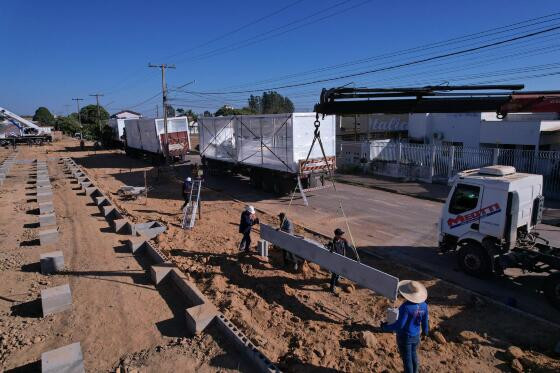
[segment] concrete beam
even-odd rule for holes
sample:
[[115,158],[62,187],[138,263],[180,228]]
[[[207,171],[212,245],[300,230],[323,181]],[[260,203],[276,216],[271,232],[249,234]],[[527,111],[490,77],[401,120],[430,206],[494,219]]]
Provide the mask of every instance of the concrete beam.
[[113,219],[112,224],[116,233],[126,234],[130,234],[132,230],[131,227],[132,226],[130,222],[126,219],[124,218],[120,218],[122,219]]
[[64,257],[62,251],[55,251],[53,252],[45,253],[40,255],[40,261],[41,273],[45,275],[55,273],[61,271],[64,267]]
[[58,237],[58,229],[56,228],[51,228],[53,229],[40,230],[39,235],[40,245],[43,246],[54,243],[57,241]]
[[85,373],[82,350],[79,342],[56,349],[41,354],[41,369],[42,373]]
[[191,304],[197,305],[201,305],[208,302],[207,298],[202,294],[195,284],[190,281],[179,269],[172,269],[169,275],[171,279],[177,286],[181,291],[187,298]]
[[57,224],[56,217],[57,216],[53,213],[49,213],[51,214],[47,214],[39,215],[39,223],[41,227],[52,226]]
[[127,240],[127,245],[133,254],[143,251],[148,244],[146,240],[144,238],[140,237],[134,237]]
[[39,205],[40,215],[54,213],[54,207],[52,202],[45,202],[37,204]]
[[250,360],[260,372],[280,373],[281,372],[278,367],[269,360],[232,322],[226,318],[223,314],[219,313],[217,318],[215,318],[217,326],[228,339],[234,343],[232,344]]
[[92,199],[100,195],[101,195],[101,193],[98,189],[97,187],[93,186],[91,187],[86,187],[85,190],[86,195],[91,197]]
[[159,222],[151,221],[151,222],[132,224],[132,234],[136,234],[145,236],[149,239],[151,239],[162,233],[166,231],[166,227]]
[[41,203],[45,202],[49,202],[52,201],[53,196],[52,192],[38,192],[36,195],[37,202]]
[[50,180],[46,179],[48,180],[37,180],[35,184],[36,184],[36,186],[44,187],[51,186]]
[[101,207],[106,205],[110,205],[111,203],[108,198],[102,195],[103,196],[95,197],[95,199],[97,206]]
[[396,300],[397,296],[398,278],[356,261],[338,254],[332,253],[321,244],[310,239],[302,238],[283,232],[265,224],[260,225],[261,238],[273,244],[298,256],[315,263],[327,270],[340,275],[352,281],[361,286],[369,289],[392,300]]
[[122,218],[122,216],[120,213],[114,206],[110,205],[105,205],[107,206],[103,206],[103,213],[105,218],[109,221]]
[[69,284],[59,286],[41,290],[41,300],[43,315],[44,316],[57,313],[62,312],[66,310],[71,309],[72,304],[72,300],[70,288]]

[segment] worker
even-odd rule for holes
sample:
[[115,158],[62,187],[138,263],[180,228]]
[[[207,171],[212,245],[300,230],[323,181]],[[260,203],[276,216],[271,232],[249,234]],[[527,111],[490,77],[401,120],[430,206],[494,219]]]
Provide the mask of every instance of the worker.
[[[278,216],[280,223],[278,230],[285,232],[292,235],[294,234],[294,230],[292,222],[287,218],[285,212],[279,212]],[[288,265],[288,261],[292,263],[296,272],[298,268],[298,257],[286,250],[282,250],[283,254],[284,266]]]
[[239,251],[249,252],[250,250],[251,239],[250,236],[251,230],[253,225],[259,224],[259,220],[256,216],[254,206],[248,205],[242,213],[240,218],[239,231],[243,236],[239,246]]
[[390,331],[396,333],[397,344],[403,363],[405,373],[418,373],[418,367],[417,349],[419,344],[421,335],[427,336],[429,332],[429,326],[428,307],[426,303],[427,295],[427,290],[423,284],[417,281],[405,280],[399,282],[398,287],[398,292],[405,298],[405,302],[399,307],[397,320],[393,324],[382,323],[381,326],[384,331]]
[[191,192],[193,186],[191,177],[187,177],[183,183],[182,186],[182,194],[184,199],[184,203],[181,208],[182,211],[187,205],[188,205]]
[[85,143],[83,139],[81,139],[80,142],[80,150],[81,150],[83,151],[85,147]]
[[[330,251],[341,255],[346,257],[346,249],[350,250],[354,251],[354,250],[343,236],[345,233],[342,229],[338,228],[334,232],[335,236],[330,244]],[[331,274],[330,287],[330,291],[334,293],[340,276],[334,272]]]

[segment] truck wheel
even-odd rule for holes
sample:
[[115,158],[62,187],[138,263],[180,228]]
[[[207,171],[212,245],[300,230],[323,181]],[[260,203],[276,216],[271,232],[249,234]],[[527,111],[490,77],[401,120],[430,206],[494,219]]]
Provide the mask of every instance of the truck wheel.
[[492,271],[490,259],[488,255],[485,251],[482,246],[472,243],[468,243],[459,249],[459,264],[463,271],[470,275],[477,277],[484,277],[490,275]]
[[272,180],[271,180],[265,176],[261,180],[261,186],[264,192],[272,192],[273,187],[272,184],[273,184]]
[[255,172],[252,172],[250,176],[250,182],[253,187],[259,189],[261,186],[261,179],[259,174]]
[[554,307],[560,309],[560,271],[552,274],[546,279],[544,287],[544,293],[547,298]]

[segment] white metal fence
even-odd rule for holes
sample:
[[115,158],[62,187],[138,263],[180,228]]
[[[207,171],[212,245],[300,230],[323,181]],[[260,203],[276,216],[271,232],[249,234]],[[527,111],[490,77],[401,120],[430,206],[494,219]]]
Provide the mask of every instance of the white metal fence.
[[[560,199],[560,151],[542,151],[492,148],[471,148],[451,146],[399,143],[385,143],[383,144],[373,144],[358,157],[346,157],[347,162],[355,165],[361,163],[364,170],[375,174],[384,174],[389,176],[414,177],[431,182],[437,181],[446,182],[457,173],[464,170],[499,164],[514,166],[518,172],[541,174],[544,178],[544,195],[549,198]],[[344,170],[344,159],[339,158],[339,167]],[[344,152],[344,144],[341,151]]]

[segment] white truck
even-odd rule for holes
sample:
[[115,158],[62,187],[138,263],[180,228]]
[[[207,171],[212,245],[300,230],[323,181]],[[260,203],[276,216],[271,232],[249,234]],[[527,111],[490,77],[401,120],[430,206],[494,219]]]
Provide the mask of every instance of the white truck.
[[[163,145],[165,141],[164,120],[160,118],[141,118],[139,119],[128,119],[124,121],[123,137],[125,150],[127,155],[151,158],[154,162],[160,162],[164,160],[164,152]],[[174,117],[168,119],[167,137],[169,146],[169,155],[174,159],[180,159],[189,153],[190,149],[190,138],[187,117]]]
[[541,221],[544,199],[542,195],[543,176],[516,172],[515,168],[510,166],[491,166],[462,172],[455,177],[451,191],[443,208],[440,223],[439,246],[443,252],[457,251],[459,265],[468,274],[480,277],[503,273],[506,268],[517,268],[535,273],[548,273],[543,290],[550,302],[560,309],[560,248],[554,248],[535,231],[535,226]]
[[316,117],[315,113],[291,113],[287,114],[277,114],[213,117],[199,117],[200,152],[203,164],[211,173],[230,172],[249,176],[252,186],[278,194],[292,193],[299,178],[304,189],[324,186],[328,168],[335,169],[336,149],[335,143],[336,125],[334,116],[326,116],[320,120],[321,137],[326,156],[326,162],[318,144],[315,144],[307,162],[306,159],[314,137],[314,124]]

